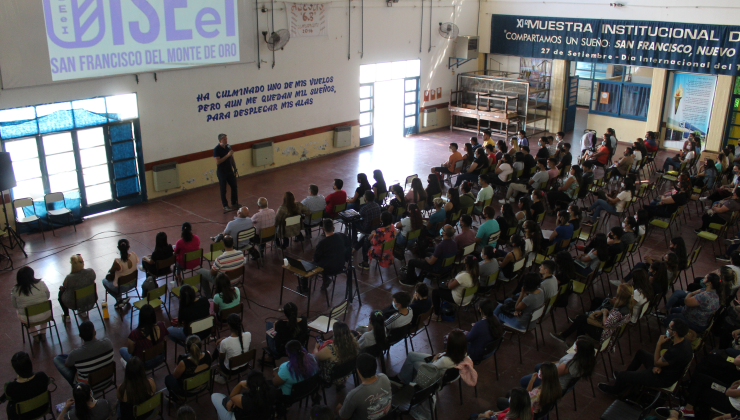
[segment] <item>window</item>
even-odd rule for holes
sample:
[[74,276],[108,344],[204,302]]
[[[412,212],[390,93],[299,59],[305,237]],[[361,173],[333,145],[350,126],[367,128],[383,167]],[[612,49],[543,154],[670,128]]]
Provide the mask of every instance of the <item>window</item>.
[[652,68],[645,67],[577,62],[575,72],[582,80],[590,80],[592,88],[590,113],[602,114],[631,119],[646,120],[649,106],[652,78]]

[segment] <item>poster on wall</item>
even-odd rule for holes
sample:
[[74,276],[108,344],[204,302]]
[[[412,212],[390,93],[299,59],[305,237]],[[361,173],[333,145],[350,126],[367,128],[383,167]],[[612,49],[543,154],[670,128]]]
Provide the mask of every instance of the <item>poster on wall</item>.
[[740,26],[719,25],[672,22],[551,17],[493,14],[491,23],[490,53],[495,54],[548,59],[560,59],[586,62],[644,66],[696,73],[734,75],[740,74]]
[[43,8],[52,79],[54,81],[146,72],[151,72],[164,69],[181,68],[240,61],[237,0],[219,0],[157,1],[43,0]]
[[290,37],[314,37],[327,35],[327,15],[329,7],[329,3],[323,4],[295,3],[286,3],[286,8],[289,14],[290,32]]
[[666,124],[665,147],[680,149],[690,133],[695,133],[705,138],[708,131],[716,83],[716,76],[710,76],[686,73],[673,73],[671,82],[666,97],[664,112]]

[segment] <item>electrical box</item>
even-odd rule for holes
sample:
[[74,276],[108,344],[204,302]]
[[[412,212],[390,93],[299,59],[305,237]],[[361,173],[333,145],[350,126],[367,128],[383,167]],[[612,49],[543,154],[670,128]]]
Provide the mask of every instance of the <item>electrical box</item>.
[[259,143],[252,145],[252,160],[253,166],[257,167],[262,166],[274,164],[273,144],[272,140],[267,142]]
[[479,38],[478,36],[458,36],[455,40],[455,46],[453,51],[452,58],[466,59],[474,59],[478,58],[479,52],[478,50]]
[[347,147],[351,145],[351,126],[340,126],[334,128],[334,136],[333,143],[334,147]]
[[177,163],[173,162],[154,166],[152,169],[155,191],[163,191],[180,187]]
[[436,126],[437,124],[437,108],[429,108],[423,110],[423,127],[429,127]]

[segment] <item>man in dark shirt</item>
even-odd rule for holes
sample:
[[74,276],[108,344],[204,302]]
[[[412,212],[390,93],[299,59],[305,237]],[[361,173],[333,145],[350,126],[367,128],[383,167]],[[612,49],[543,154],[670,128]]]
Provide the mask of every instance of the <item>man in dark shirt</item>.
[[[213,156],[217,165],[217,176],[219,181],[220,191],[220,195],[223,207],[225,211],[235,210],[243,206],[238,203],[237,186],[235,171],[235,163],[233,157],[233,151],[228,144],[227,134],[219,134],[218,137],[219,144],[213,149]],[[231,190],[231,207],[229,207],[226,197],[226,191],[227,183]]]
[[[456,255],[457,251],[457,246],[453,239],[455,232],[454,226],[446,225],[443,228],[442,240],[435,248],[432,254],[423,259],[419,258],[410,260],[407,267],[407,278],[400,283],[407,286],[415,286],[418,282],[424,278],[426,272],[432,271],[436,272],[440,272],[443,260]],[[416,268],[421,268],[421,276],[416,275]]]
[[14,381],[5,383],[4,393],[0,398],[0,403],[8,402],[6,413],[8,419],[13,420],[36,418],[40,418],[49,407],[47,403],[21,416],[16,411],[16,404],[25,401],[32,399],[46,392],[49,384],[49,377],[43,372],[34,373],[31,359],[27,353],[22,351],[14,354],[11,359],[11,364],[17,376]]
[[531,155],[529,146],[521,146],[521,150],[524,156],[522,161],[524,165],[523,175],[519,178],[523,180],[528,180],[531,176],[531,171],[537,164],[533,156]]
[[[419,316],[428,312],[432,307],[432,302],[429,298],[429,288],[424,282],[416,283],[415,292],[412,300],[408,307],[413,311],[413,315],[411,325],[415,325]],[[387,319],[397,311],[392,305],[390,305],[382,310],[384,317]]]
[[689,182],[681,181],[678,184],[677,192],[669,196],[663,196],[658,199],[654,200],[647,206],[645,208],[650,218],[656,217],[669,218],[677,210],[679,206],[684,205],[688,202],[689,194],[689,190],[691,186]]
[[623,236],[624,232],[623,228],[618,226],[614,226],[607,235],[608,239],[608,252],[610,257],[610,261],[607,265],[611,265],[619,254],[624,252],[625,246],[621,241],[621,237]]
[[568,143],[562,143],[560,147],[563,152],[562,156],[557,166],[561,170],[566,167],[571,165],[572,163],[571,145]]
[[[345,262],[349,259],[350,245],[349,238],[343,234],[334,232],[334,225],[332,220],[327,219],[323,221],[323,229],[326,237],[319,241],[314,252],[313,263],[323,269],[322,276],[322,290],[325,290],[330,284],[330,277],[342,272]],[[302,280],[302,285],[305,285]]]
[[[669,324],[667,335],[660,336],[652,355],[644,350],[639,350],[625,372],[616,373],[616,381],[614,385],[599,382],[598,387],[603,392],[616,395],[635,385],[642,385],[650,387],[662,388],[671,386],[682,378],[686,368],[693,358],[693,353],[690,341],[684,338],[690,329],[682,319],[675,319]],[[669,342],[666,352],[661,355],[664,345]],[[643,365],[647,370],[637,370]]]

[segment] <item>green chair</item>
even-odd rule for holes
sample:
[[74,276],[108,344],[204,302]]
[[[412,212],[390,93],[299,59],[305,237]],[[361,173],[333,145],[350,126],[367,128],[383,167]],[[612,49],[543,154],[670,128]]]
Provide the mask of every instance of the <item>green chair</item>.
[[[15,405],[16,413],[21,419],[28,420],[46,419],[47,414],[53,419],[55,418],[52,412],[51,392],[47,390],[39,395],[30,399],[18,402]],[[45,411],[37,416],[32,418],[25,415],[25,414],[44,407],[46,407]]]
[[146,298],[137,301],[132,304],[132,310],[130,318],[130,329],[133,329],[133,324],[134,312],[138,310],[140,311],[142,307],[148,304],[154,308],[161,307],[165,310],[169,319],[171,319],[168,308],[165,303],[167,292],[167,284],[165,284],[148,292]]
[[[316,232],[320,234],[322,228],[321,225],[321,220],[323,219],[324,211],[320,210],[312,213],[308,218],[308,223],[304,222],[310,233]],[[310,240],[309,243],[312,248],[312,243]]]
[[[107,329],[106,324],[103,320],[103,318],[98,301],[97,296],[98,296],[97,292],[96,283],[95,283],[80,289],[74,290],[75,308],[80,308],[78,302],[91,295],[95,295],[95,302],[94,306],[97,310],[101,319],[104,329]],[[74,318],[79,330],[78,314],[79,310],[70,308],[74,316]]]
[[[197,275],[183,279],[183,283],[189,285],[195,289],[196,293],[198,292],[201,284],[201,275],[197,273]],[[168,301],[168,309],[169,307],[168,313],[171,308],[172,297],[180,298],[180,291],[182,286],[178,286],[170,289],[170,293]]]
[[163,391],[159,391],[153,396],[148,400],[133,407],[133,412],[134,418],[139,418],[139,416],[143,416],[144,414],[149,413],[155,410],[158,412],[160,419],[163,419],[164,393]]
[[[456,310],[456,316],[458,320],[458,327],[462,328],[460,316],[460,309],[463,307],[470,308],[472,306],[476,321],[478,321],[477,311],[475,307],[475,299],[478,292],[479,286],[478,282],[474,282],[474,285],[471,287],[465,288],[463,292],[463,296],[460,304],[452,303]],[[469,297],[470,300],[466,302]]]
[[[139,300],[141,297],[138,291],[138,271],[134,271],[127,275],[122,276],[118,278],[118,291],[122,299],[127,297],[131,293],[135,293]],[[107,298],[110,293],[109,290],[104,288],[105,290],[105,297],[104,299],[107,303]],[[125,287],[132,287],[125,291],[121,291]]]
[[454,262],[456,257],[456,254],[448,257],[443,257],[442,265],[438,271],[426,273],[426,277],[438,283],[447,276],[450,275],[453,271]]
[[183,389],[186,395],[183,397],[176,397],[171,394],[166,395],[171,405],[168,405],[168,414],[170,414],[172,405],[181,406],[186,404],[194,400],[197,402],[199,397],[202,395],[208,395],[212,394],[213,382],[213,370],[209,368],[185,380],[183,384]]
[[[390,240],[383,243],[381,253],[385,253],[390,251],[392,260],[392,264],[397,276],[398,274],[395,264],[395,259],[393,256],[393,250],[396,242],[395,238]],[[384,278],[383,280],[382,271],[379,265],[379,260],[375,260],[376,264],[376,269],[380,275],[381,279],[381,283],[384,283]]]
[[[53,328],[55,329],[60,347],[60,354],[63,353],[62,344],[59,336],[58,329],[53,314],[51,301],[49,300],[37,304],[25,307],[25,312],[26,320],[30,320],[30,317],[43,314],[48,313],[47,317],[42,320],[30,323],[25,323],[21,322],[22,334],[24,344],[27,335],[33,356],[34,353],[31,336],[30,328],[39,326],[43,326],[37,330],[36,335],[43,334],[40,332]],[[53,336],[51,333],[50,336],[53,342]]]
[[203,257],[208,263],[210,268],[212,266],[211,263],[215,261],[223,252],[225,248],[222,240],[221,241],[210,244],[210,252],[204,253]]
[[674,224],[676,220],[678,215],[684,206],[682,205],[672,214],[668,222],[656,218],[649,221],[649,223],[652,228],[658,228],[663,230],[666,246],[669,246],[669,239],[668,234],[672,235],[672,224]]
[[486,294],[495,287],[499,274],[499,270],[498,270],[490,275],[484,280],[486,281],[481,281],[482,287],[479,287],[478,294]]
[[[198,261],[197,267],[200,268],[202,267],[203,258],[204,254],[202,248],[197,250],[185,253],[184,256],[184,265],[182,266],[176,264],[177,268],[180,273],[184,273],[189,262],[194,261]],[[191,276],[192,276],[196,267],[190,268]]]

